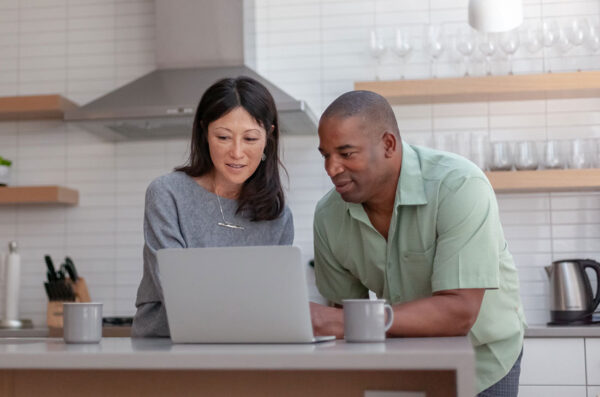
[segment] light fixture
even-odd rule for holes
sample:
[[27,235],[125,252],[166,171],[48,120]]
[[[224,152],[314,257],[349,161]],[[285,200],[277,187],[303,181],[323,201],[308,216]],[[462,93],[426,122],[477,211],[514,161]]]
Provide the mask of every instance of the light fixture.
[[523,22],[523,11],[522,0],[469,0],[468,13],[469,11],[469,24],[476,30],[486,33],[506,32],[516,28]]

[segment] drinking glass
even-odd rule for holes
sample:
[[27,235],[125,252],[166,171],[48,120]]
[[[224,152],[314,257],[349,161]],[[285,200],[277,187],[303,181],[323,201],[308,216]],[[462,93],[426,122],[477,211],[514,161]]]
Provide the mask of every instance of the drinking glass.
[[566,30],[566,34],[569,42],[574,46],[578,46],[582,45],[586,38],[587,33],[589,32],[589,28],[587,20],[584,18],[572,18],[568,23]]
[[486,64],[486,75],[492,75],[491,68],[491,58],[496,51],[497,45],[496,37],[494,33],[486,33],[480,36],[480,40],[478,44],[478,48],[480,52],[484,55]]
[[442,55],[445,49],[445,43],[442,31],[442,27],[438,25],[427,25],[425,29],[425,37],[424,46],[426,51],[430,58],[432,75],[433,79],[437,77],[435,66],[436,61],[438,61]]
[[551,21],[542,21],[542,42],[544,46],[549,48],[553,46],[557,42],[560,28],[558,23],[555,19]]
[[382,30],[378,29],[372,29],[370,32],[369,49],[371,56],[376,59],[377,63],[376,66],[375,79],[378,80],[380,79],[379,72],[381,60],[386,51],[386,48],[384,40],[384,35]]
[[477,165],[480,169],[485,170],[487,169],[487,165],[489,154],[489,141],[487,135],[481,134],[472,133],[471,138],[471,153],[470,157],[471,161]]
[[[549,48],[553,47],[557,43],[560,36],[560,26],[556,20],[549,21],[542,21],[542,42],[545,48]],[[544,62],[548,62],[547,72],[552,73],[551,63],[547,56],[544,57]]]
[[514,30],[507,32],[503,33],[500,40],[500,46],[503,51],[506,55],[508,60],[508,74],[511,75],[513,74],[512,60],[513,56],[519,47],[520,43],[519,35],[518,30],[514,29]]
[[565,60],[568,62],[570,59],[564,56],[570,51],[573,46],[570,41],[565,30],[561,27],[558,31],[558,35],[557,40],[555,45],[557,54],[559,54],[560,58]]
[[410,56],[412,52],[413,48],[412,38],[410,36],[408,29],[404,28],[397,28],[395,32],[395,36],[394,45],[392,48],[394,53],[400,58],[401,64],[401,79],[405,79],[405,65],[407,60]]
[[595,20],[590,20],[588,23],[588,32],[585,40],[584,45],[591,54],[594,54],[600,50],[600,24],[597,19]]
[[571,150],[569,160],[569,168],[579,169],[586,168],[590,168],[593,162],[593,156],[591,152],[592,147],[590,140],[582,139],[575,139],[571,141]]
[[509,142],[493,142],[492,147],[490,169],[497,171],[507,171],[512,169],[512,163],[513,163],[511,147]]
[[545,169],[559,169],[564,168],[564,158],[562,149],[560,141],[554,140],[549,140],[545,142],[544,147],[543,164]]
[[538,168],[538,158],[536,146],[535,142],[531,141],[518,142],[516,147],[515,166],[516,170],[534,170]]
[[464,77],[469,76],[469,59],[472,55],[474,51],[476,43],[476,36],[474,30],[470,26],[466,25],[461,25],[457,30],[455,45],[456,50],[463,56],[465,70]]
[[540,51],[543,46],[542,30],[541,30],[539,22],[530,22],[524,26],[524,45],[526,49],[529,53],[533,55]]

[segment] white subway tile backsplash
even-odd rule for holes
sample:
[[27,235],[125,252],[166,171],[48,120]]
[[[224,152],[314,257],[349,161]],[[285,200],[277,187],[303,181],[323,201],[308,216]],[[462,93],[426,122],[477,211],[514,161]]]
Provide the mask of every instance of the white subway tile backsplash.
[[[144,193],[149,181],[183,163],[189,151],[188,139],[164,142],[108,142],[78,126],[44,122],[0,122],[0,155],[14,159],[16,183],[60,183],[78,189],[82,198],[78,207],[10,206],[0,207],[0,240],[17,239],[24,244],[23,309],[28,316],[41,323],[45,322],[45,298],[40,284],[44,277],[43,254],[50,253],[58,259],[70,254],[88,281],[93,298],[104,301],[107,315],[131,315],[142,268]],[[154,2],[149,0],[110,2],[95,0],[1,0],[0,10],[0,95],[59,92],[80,103],[87,102],[154,69]],[[444,23],[449,33],[466,20],[467,0],[412,0],[300,1],[272,2],[257,0],[247,18],[257,25],[246,32],[255,42],[258,70],[295,97],[306,100],[317,116],[339,94],[353,89],[353,81],[400,77],[400,60],[389,50],[378,65],[368,52],[368,38],[371,27],[384,27],[389,46],[396,26],[410,26],[420,37],[423,23]],[[547,283],[542,267],[565,256],[600,258],[600,206],[597,193],[542,193],[499,195],[498,200],[506,236],[521,277],[521,293],[529,323],[548,322]],[[564,139],[600,136],[599,98],[452,104],[393,106],[401,131],[408,141],[431,144],[435,136],[475,132],[489,135],[492,141]],[[332,186],[317,150],[318,136],[282,136],[282,158],[291,176],[285,179],[287,202],[295,215],[296,239],[305,262],[312,258],[312,219],[316,203]],[[516,73],[536,73],[551,66],[554,71],[575,69],[575,63],[584,69],[599,69],[599,61],[576,48],[567,59],[547,51],[532,56],[520,49],[514,63]],[[542,2],[533,0],[524,2],[527,18],[584,16],[599,13],[597,1]],[[430,78],[431,65],[418,43],[404,71],[409,78]],[[462,74],[461,60],[447,53],[436,66],[441,77]],[[494,59],[494,73],[506,73],[506,60]],[[470,65],[476,73],[484,72],[481,60]],[[311,285],[311,299],[320,300],[317,290]]]

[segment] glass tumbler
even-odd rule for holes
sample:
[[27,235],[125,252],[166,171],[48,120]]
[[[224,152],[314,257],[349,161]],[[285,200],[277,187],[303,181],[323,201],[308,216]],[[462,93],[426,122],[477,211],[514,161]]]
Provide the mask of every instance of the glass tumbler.
[[488,165],[489,149],[489,141],[487,135],[473,133],[471,136],[471,154],[470,158],[472,162],[476,164],[481,170],[486,170]]
[[531,141],[518,142],[516,148],[516,153],[514,162],[516,170],[534,170],[538,168],[538,158],[536,146],[535,142]]
[[571,141],[571,150],[569,160],[569,168],[577,169],[588,168],[592,167],[592,162],[593,154],[591,153],[593,146],[588,140],[584,139],[575,139]]
[[509,142],[493,142],[492,147],[490,169],[494,171],[507,171],[512,169],[513,160],[512,155],[511,147]]
[[565,163],[560,141],[554,140],[549,140],[544,144],[543,163],[544,168],[549,169],[559,169],[564,168]]

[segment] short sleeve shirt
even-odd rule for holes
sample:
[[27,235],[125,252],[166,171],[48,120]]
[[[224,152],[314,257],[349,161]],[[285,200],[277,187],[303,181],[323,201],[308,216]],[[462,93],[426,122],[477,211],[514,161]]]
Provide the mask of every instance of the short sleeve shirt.
[[348,298],[367,298],[369,289],[393,304],[406,302],[431,296],[436,291],[466,288],[482,288],[487,289],[476,321],[469,334],[476,352],[477,388],[479,392],[495,383],[507,374],[521,352],[525,322],[519,291],[518,275],[502,231],[495,194],[485,175],[477,166],[460,156],[402,143],[403,155],[394,208],[387,240],[373,227],[362,205],[345,202],[334,189],[319,201],[315,212],[314,225],[315,268],[317,288],[323,296],[336,303]]

